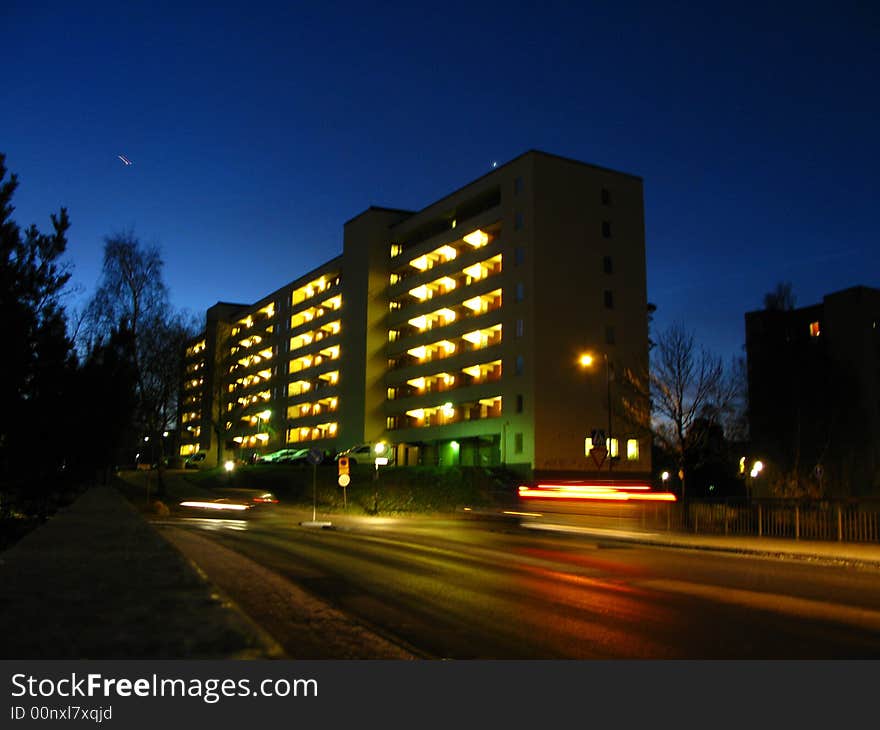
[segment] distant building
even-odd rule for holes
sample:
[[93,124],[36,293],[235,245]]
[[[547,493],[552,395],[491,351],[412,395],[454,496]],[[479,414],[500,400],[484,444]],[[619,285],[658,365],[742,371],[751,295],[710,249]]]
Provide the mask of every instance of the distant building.
[[[618,474],[650,475],[651,439],[620,416],[614,373],[646,363],[648,338],[642,180],[638,177],[531,150],[417,212],[371,207],[345,224],[342,254],[251,305],[218,304],[207,311],[206,330],[188,347],[181,401],[181,456],[207,450],[210,460],[286,447],[313,447],[330,451],[382,440],[392,446],[396,464],[507,465],[538,474],[588,473],[608,475],[610,459],[598,465],[588,453],[591,437],[609,429],[609,394],[612,407],[611,434],[604,433]],[[579,366],[580,355],[588,351],[596,357],[590,370]]]
[[749,397],[749,421],[752,446],[757,455],[764,455],[779,476],[788,475],[788,482],[825,493],[862,495],[880,489],[880,328],[880,289],[856,287],[826,295],[820,304],[789,310],[765,310],[745,314]]

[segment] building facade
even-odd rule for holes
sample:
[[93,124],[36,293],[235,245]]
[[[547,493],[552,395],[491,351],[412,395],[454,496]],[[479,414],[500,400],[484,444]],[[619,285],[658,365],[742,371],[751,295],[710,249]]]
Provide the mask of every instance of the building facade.
[[753,452],[765,459],[781,492],[795,496],[801,494],[861,495],[878,492],[880,484],[880,290],[866,287],[855,287],[826,295],[821,303],[796,309],[754,311],[745,315],[749,402],[749,426]]
[[[398,465],[507,465],[532,474],[577,474],[647,476],[650,472],[650,436],[626,417],[615,374],[647,364],[647,305],[642,180],[637,177],[532,150],[417,212],[372,207],[344,224],[343,254],[251,305],[218,304],[208,310],[205,331],[189,345],[181,399],[181,456],[206,450],[211,464],[229,455],[299,446],[335,451],[361,443],[387,441]],[[589,450],[603,433],[611,457],[603,460]],[[592,367],[583,367],[585,353],[592,355]]]

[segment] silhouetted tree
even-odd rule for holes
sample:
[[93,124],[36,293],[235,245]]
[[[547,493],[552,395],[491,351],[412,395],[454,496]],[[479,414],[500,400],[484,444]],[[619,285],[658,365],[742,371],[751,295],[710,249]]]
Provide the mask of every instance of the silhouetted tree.
[[623,399],[624,407],[632,410],[631,421],[646,423],[644,410],[650,397],[650,429],[656,443],[673,457],[679,471],[681,498],[686,499],[686,478],[688,469],[693,466],[695,449],[701,444],[703,436],[714,432],[716,426],[721,427],[727,417],[736,398],[737,389],[736,381],[725,371],[721,359],[703,348],[698,348],[693,334],[686,331],[682,325],[676,323],[658,334],[650,356],[650,368],[647,373],[625,372],[625,382],[631,393],[643,395]]
[[770,311],[789,311],[795,309],[796,298],[793,294],[791,282],[779,282],[774,290],[764,295],[764,309]]
[[[13,210],[12,199],[18,185],[18,177],[13,174],[6,178],[5,156],[0,153],[0,329],[3,333],[3,356],[0,360],[0,474],[5,479],[26,468],[32,478],[55,472],[64,464],[63,444],[65,424],[59,411],[59,403],[74,366],[71,343],[67,337],[65,313],[59,299],[71,275],[60,260],[66,249],[66,235],[70,224],[66,209],[51,215],[52,233],[41,233],[34,224],[23,231],[11,218]],[[39,487],[38,480],[31,478],[29,488]],[[32,456],[39,451],[40,460]]]
[[79,460],[85,468],[106,470],[112,467],[132,462],[134,454],[131,449],[139,432],[135,430],[137,377],[134,367],[133,340],[131,331],[123,326],[111,330],[107,336],[93,346],[85,358],[77,374],[77,382],[75,407],[85,426],[79,433],[81,443]]
[[165,431],[171,428],[175,419],[180,374],[182,369],[185,342],[192,336],[193,327],[182,314],[173,311],[162,276],[163,263],[157,246],[145,246],[130,232],[105,238],[104,261],[101,280],[87,310],[87,332],[93,347],[102,341],[105,332],[129,331],[131,340],[130,354],[135,381],[135,430],[154,445],[147,446],[147,453],[155,457],[159,470],[159,490],[163,489]]

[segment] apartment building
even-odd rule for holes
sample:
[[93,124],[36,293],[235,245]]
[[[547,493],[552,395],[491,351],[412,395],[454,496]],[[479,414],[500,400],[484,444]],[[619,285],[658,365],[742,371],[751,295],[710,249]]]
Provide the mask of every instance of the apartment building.
[[[345,223],[342,254],[252,305],[217,304],[207,312],[206,330],[189,346],[181,396],[181,455],[206,450],[209,460],[292,445],[335,451],[363,442],[387,441],[398,465],[508,465],[529,473],[642,476],[650,474],[650,436],[627,415],[617,374],[647,364],[647,310],[642,181],[638,177],[531,150],[419,211],[372,207]],[[602,433],[610,456],[602,461],[591,450]]]
[[792,495],[800,492],[856,496],[876,493],[880,488],[880,289],[858,286],[825,295],[821,302],[801,308],[760,310],[745,314],[749,402],[749,426],[753,451],[763,458],[777,482],[788,482]]

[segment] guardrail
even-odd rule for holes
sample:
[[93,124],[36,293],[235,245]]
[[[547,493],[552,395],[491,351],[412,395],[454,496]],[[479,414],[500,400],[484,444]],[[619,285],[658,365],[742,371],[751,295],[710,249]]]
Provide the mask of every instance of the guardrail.
[[685,531],[696,534],[739,535],[847,542],[880,542],[880,500],[872,499],[822,500],[756,500],[729,499],[709,501],[692,501],[685,505],[645,505],[639,518],[642,526],[649,529]]

